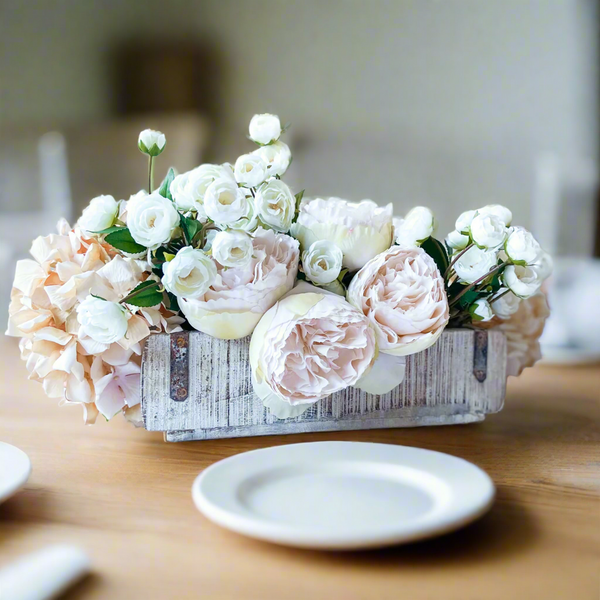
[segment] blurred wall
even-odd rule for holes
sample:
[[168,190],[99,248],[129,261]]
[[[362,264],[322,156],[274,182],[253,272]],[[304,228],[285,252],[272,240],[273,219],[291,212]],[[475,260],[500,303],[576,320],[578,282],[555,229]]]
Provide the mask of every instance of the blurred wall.
[[[596,5],[590,0],[456,0],[450,1],[262,0],[82,1],[5,0],[1,5],[0,34],[3,40],[0,119],[5,122],[75,120],[109,116],[114,103],[110,86],[109,52],[113,44],[133,36],[161,41],[161,37],[212,42],[222,62],[222,117],[216,128],[214,158],[225,159],[249,147],[243,135],[249,118],[256,111],[272,111],[293,122],[293,133],[303,135],[298,152],[314,150],[323,159],[341,145],[351,152],[329,175],[315,172],[314,178],[332,188],[318,191],[350,195],[366,181],[363,187],[394,198],[401,209],[407,197],[399,199],[393,173],[373,171],[379,155],[397,156],[399,165],[414,147],[424,162],[432,155],[432,168],[419,176],[426,180],[439,171],[448,183],[432,189],[406,182],[410,194],[429,193],[436,197],[414,199],[439,208],[445,225],[465,195],[495,194],[494,186],[516,170],[503,167],[469,191],[459,189],[472,164],[473,173],[504,163],[518,166],[513,201],[526,220],[535,158],[548,150],[562,156],[596,156],[598,136]],[[295,173],[310,190],[310,162],[300,161]],[[453,179],[454,167],[435,171],[435,159],[445,164],[454,159],[462,175]],[[370,156],[361,173],[361,154]],[[451,189],[451,200],[444,199],[444,187]],[[387,187],[380,182],[389,176]]]

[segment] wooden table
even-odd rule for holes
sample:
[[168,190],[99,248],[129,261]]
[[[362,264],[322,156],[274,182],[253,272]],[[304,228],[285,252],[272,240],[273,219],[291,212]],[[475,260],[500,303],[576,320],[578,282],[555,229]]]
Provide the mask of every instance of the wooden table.
[[[15,344],[5,341],[0,344],[2,391],[0,397],[0,439],[18,446],[30,455],[34,471],[25,489],[0,507],[0,566],[20,554],[55,542],[80,544],[92,557],[95,572],[72,591],[67,598],[119,600],[204,598],[253,600],[456,599],[539,599],[598,600],[600,593],[600,367],[572,368],[534,368],[510,383],[505,410],[476,425],[240,439],[172,444],[163,443],[161,435],[133,429],[121,419],[85,428],[79,407],[60,407],[45,397],[39,385],[28,381]],[[388,550],[353,553],[326,553],[288,549],[247,539],[221,529],[207,521],[193,506],[189,486],[198,473],[213,462],[246,450],[289,443],[330,439],[384,442],[438,450],[470,460],[487,471],[498,485],[498,499],[489,514],[473,525],[441,538]]]

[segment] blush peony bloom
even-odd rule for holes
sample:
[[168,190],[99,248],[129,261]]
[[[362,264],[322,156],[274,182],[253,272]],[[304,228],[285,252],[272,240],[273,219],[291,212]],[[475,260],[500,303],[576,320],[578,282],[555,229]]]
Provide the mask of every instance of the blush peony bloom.
[[516,312],[496,325],[497,329],[503,332],[507,339],[507,375],[518,376],[525,368],[533,366],[541,357],[539,340],[543,332],[546,320],[550,313],[545,294],[539,292],[529,298],[520,302]]
[[328,240],[336,244],[342,251],[344,256],[343,265],[351,271],[357,270],[374,257],[389,248],[392,243],[393,228],[392,221],[392,203],[383,208],[368,199],[356,204],[337,198],[322,199],[317,198],[303,202],[297,221],[290,229],[290,234],[299,240],[302,251],[306,250],[317,240]]
[[220,339],[237,339],[250,335],[264,313],[293,287],[298,269],[299,255],[298,242],[287,235],[260,228],[255,232],[252,243],[253,247],[252,261],[247,266],[227,268],[217,264],[217,275],[214,282],[206,293],[196,298],[186,298],[181,300],[180,309],[194,328]]
[[349,286],[347,296],[349,302],[367,316],[376,329],[380,352],[401,356],[412,354],[423,350],[434,344],[449,321],[449,307],[443,279],[433,259],[420,248],[405,248],[396,246],[380,254],[366,264],[356,275]]
[[347,387],[356,384],[372,366],[377,356],[375,332],[366,317],[339,296],[322,291],[304,282],[266,313],[257,326],[253,334],[250,346],[250,358],[255,392],[277,417],[284,418],[300,414],[313,403]]

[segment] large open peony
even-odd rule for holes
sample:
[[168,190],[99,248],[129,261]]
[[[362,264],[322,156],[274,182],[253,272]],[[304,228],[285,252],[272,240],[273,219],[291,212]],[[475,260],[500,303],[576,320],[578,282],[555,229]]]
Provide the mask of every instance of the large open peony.
[[220,339],[236,339],[247,336],[253,331],[263,314],[294,286],[298,269],[299,255],[298,242],[287,235],[259,228],[254,235],[252,242],[253,254],[251,262],[247,266],[228,268],[219,265],[216,279],[207,292],[196,299],[184,298],[180,299],[180,308],[192,327]]
[[422,248],[407,248],[395,246],[371,259],[356,275],[348,288],[347,298],[349,302],[367,316],[376,329],[380,351],[398,356],[412,354],[423,350],[434,344],[449,321],[449,307],[443,279],[433,259]]
[[250,347],[250,357],[255,392],[277,417],[283,418],[300,414],[311,404],[347,387],[356,384],[373,364],[377,355],[375,333],[367,318],[337,295],[322,291],[305,283],[300,283],[292,293],[279,302],[264,315],[253,334]]
[[303,202],[297,221],[290,229],[290,233],[300,241],[302,251],[308,250],[315,241],[327,240],[336,244],[343,252],[343,266],[352,271],[358,270],[369,260],[390,247],[393,233],[392,216],[392,204],[382,207],[367,199],[359,203],[353,203],[337,198],[322,199],[317,198]]

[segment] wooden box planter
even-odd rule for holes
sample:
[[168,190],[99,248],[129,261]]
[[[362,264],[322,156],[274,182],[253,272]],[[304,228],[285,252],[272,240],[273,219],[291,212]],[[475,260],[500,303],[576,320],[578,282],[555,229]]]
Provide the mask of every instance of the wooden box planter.
[[142,367],[142,408],[146,430],[165,432],[166,441],[179,441],[312,432],[440,425],[477,422],[502,409],[506,383],[506,339],[500,331],[445,330],[435,346],[407,358],[406,376],[402,384],[387,394],[376,396],[355,388],[348,388],[320,401],[299,417],[280,420],[273,416],[253,393],[248,351],[250,338],[235,340],[220,340],[199,332],[151,335],[145,346]]

